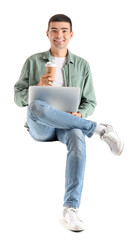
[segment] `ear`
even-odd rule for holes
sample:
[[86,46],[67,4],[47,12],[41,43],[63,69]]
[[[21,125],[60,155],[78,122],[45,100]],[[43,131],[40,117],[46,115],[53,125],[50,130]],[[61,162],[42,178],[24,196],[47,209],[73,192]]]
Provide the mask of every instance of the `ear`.
[[71,39],[73,37],[74,33],[74,32],[69,33],[71,34]]
[[46,32],[46,36],[48,37],[48,29]]

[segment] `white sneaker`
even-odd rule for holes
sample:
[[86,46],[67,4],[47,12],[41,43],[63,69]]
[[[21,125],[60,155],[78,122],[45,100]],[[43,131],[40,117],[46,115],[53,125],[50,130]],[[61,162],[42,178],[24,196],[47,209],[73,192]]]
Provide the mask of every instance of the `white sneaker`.
[[67,226],[69,230],[77,232],[79,231],[83,231],[85,229],[84,222],[81,220],[80,219],[78,213],[78,209],[72,208],[64,208],[63,215],[64,218]]
[[121,140],[118,136],[116,132],[114,131],[112,126],[107,124],[100,124],[104,126],[105,126],[104,132],[102,136],[100,138],[108,144],[112,153],[116,155],[120,155],[122,153],[124,146],[123,142]]

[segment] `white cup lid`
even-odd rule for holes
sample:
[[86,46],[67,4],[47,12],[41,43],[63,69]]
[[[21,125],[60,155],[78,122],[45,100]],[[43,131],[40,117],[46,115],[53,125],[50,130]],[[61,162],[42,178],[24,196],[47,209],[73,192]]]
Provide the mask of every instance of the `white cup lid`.
[[53,62],[47,62],[45,65],[45,66],[50,67],[57,67],[57,65]]

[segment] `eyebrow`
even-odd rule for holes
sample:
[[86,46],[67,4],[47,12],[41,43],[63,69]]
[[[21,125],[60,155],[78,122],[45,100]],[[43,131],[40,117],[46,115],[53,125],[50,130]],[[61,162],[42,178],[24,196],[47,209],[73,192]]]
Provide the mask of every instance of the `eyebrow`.
[[[61,30],[69,30],[69,28],[61,28]],[[56,29],[54,30],[58,30],[58,28],[52,27],[51,30]]]

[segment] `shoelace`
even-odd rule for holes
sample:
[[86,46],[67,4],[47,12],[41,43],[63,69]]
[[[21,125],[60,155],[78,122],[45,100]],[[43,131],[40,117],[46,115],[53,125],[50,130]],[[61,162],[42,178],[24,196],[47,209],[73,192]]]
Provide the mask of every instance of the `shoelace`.
[[79,218],[78,214],[78,210],[76,209],[71,208],[67,211],[69,212],[70,221],[81,221]]

